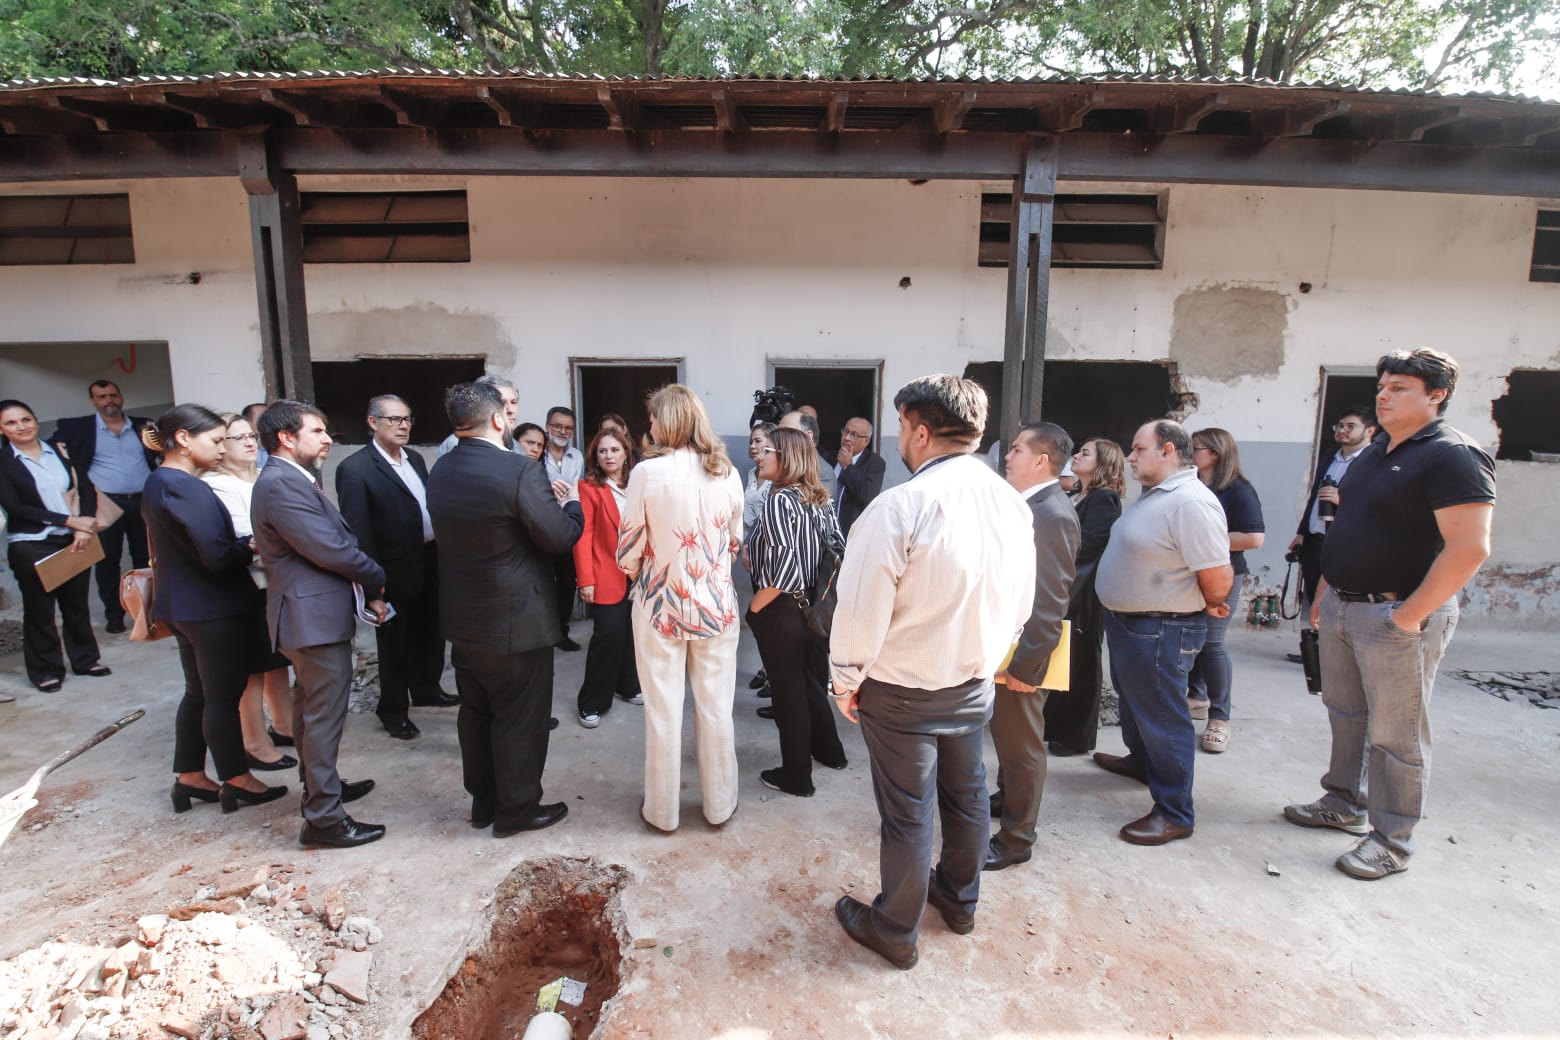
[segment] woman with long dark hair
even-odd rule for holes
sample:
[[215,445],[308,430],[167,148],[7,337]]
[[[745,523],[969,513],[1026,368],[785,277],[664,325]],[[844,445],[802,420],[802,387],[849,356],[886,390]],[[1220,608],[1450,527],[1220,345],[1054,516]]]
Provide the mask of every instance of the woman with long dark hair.
[[1095,593],[1095,570],[1109,540],[1111,528],[1122,512],[1121,498],[1125,491],[1124,454],[1115,442],[1102,438],[1089,438],[1078,448],[1070,462],[1079,487],[1074,501],[1082,534],[1066,618],[1072,625],[1069,693],[1048,697],[1044,714],[1049,753],[1060,756],[1085,754],[1095,749],[1103,676],[1101,655],[1103,632],[1103,609]]
[[682,384],[671,384],[652,393],[648,401],[651,444],[629,480],[616,561],[632,582],[635,653],[645,701],[646,737],[644,819],[657,830],[674,831],[679,822],[681,777],[681,726],[685,686],[691,686],[695,707],[695,743],[705,819],[712,825],[722,825],[736,809],[738,792],[732,711],[739,625],[738,604],[730,573],[733,554],[741,542],[743,499],[741,482],[698,394]]
[[1210,428],[1192,433],[1193,457],[1200,480],[1212,490],[1224,509],[1228,526],[1234,582],[1225,602],[1230,609],[1224,617],[1208,616],[1206,640],[1189,674],[1188,704],[1194,718],[1206,718],[1208,722],[1199,744],[1205,752],[1222,753],[1229,744],[1232,683],[1232,664],[1225,641],[1229,621],[1237,608],[1244,577],[1249,571],[1243,552],[1262,547],[1265,529],[1259,497],[1240,469],[1237,441],[1226,429]]
[[584,678],[577,699],[578,720],[585,728],[595,728],[612,706],[614,695],[631,704],[643,704],[633,646],[631,611],[626,578],[616,565],[619,530],[628,481],[635,461],[627,435],[603,426],[587,447],[585,472],[577,490],[584,517],[584,529],[573,549],[577,584],[581,598],[590,608],[595,627],[588,647]]
[[[62,689],[67,658],[76,675],[99,677],[111,675],[111,670],[99,662],[99,649],[92,629],[89,601],[90,567],[46,592],[36,569],[37,562],[58,552],[85,552],[96,531],[97,493],[86,474],[70,457],[62,443],[49,443],[39,436],[37,417],[30,406],[16,399],[0,401],[0,506],[6,515],[7,557],[23,599],[23,658],[28,678],[40,692],[51,693]],[[56,606],[63,620],[64,653],[55,620]]]
[[[187,686],[176,716],[172,802],[176,813],[190,810],[193,800],[221,803],[224,812],[280,798],[288,788],[267,786],[250,773],[239,717],[239,702],[267,647],[263,597],[250,576],[249,566],[254,557],[252,539],[237,535],[227,509],[201,477],[224,461],[227,424],[220,415],[198,405],[177,405],[141,435],[149,450],[163,452],[163,463],[146,481],[141,507],[155,558],[156,596],[150,614],[169,625],[177,642]],[[221,783],[212,780],[205,771],[208,747]]]
[[803,606],[815,579],[823,539],[842,542],[830,500],[818,477],[818,456],[805,432],[776,428],[759,457],[758,474],[771,485],[759,524],[747,537],[748,555],[752,562],[756,591],[746,618],[756,638],[773,693],[773,716],[779,730],[782,765],[759,773],[761,782],[771,789],[806,798],[814,793],[811,765],[814,760],[837,770],[848,764],[834,722],[834,712],[820,677],[808,663],[809,631]]

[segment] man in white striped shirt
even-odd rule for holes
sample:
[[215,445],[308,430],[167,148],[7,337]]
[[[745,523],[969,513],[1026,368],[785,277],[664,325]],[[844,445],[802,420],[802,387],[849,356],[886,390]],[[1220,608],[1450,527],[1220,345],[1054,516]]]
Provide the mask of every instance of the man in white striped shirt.
[[[1022,497],[973,454],[985,425],[988,399],[977,383],[947,374],[913,380],[896,394],[902,459],[913,475],[908,482],[881,493],[857,520],[842,563],[830,654],[836,706],[849,721],[860,722],[871,760],[874,789],[882,822],[880,845],[881,893],[870,906],[847,896],[836,903],[836,916],[849,936],[904,970],[915,965],[919,919],[928,902],[940,912],[951,931],[972,932],[981,871],[988,848],[989,804],[983,760],[983,732],[993,710],[993,676],[1029,616],[1035,579],[1035,557],[1030,512]],[[933,870],[934,803],[942,820],[942,848]]]

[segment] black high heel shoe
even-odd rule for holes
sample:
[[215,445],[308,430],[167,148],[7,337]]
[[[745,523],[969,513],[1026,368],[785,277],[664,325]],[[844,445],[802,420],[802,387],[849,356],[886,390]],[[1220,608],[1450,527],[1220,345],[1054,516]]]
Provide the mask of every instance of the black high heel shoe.
[[280,747],[284,746],[291,747],[295,745],[294,738],[290,735],[286,735],[278,734],[273,728],[268,727],[268,735],[274,745]]
[[251,771],[275,771],[297,767],[298,761],[290,755],[283,754],[280,758],[272,762],[265,762],[252,755],[246,755],[248,765]]
[[171,795],[174,811],[178,813],[188,812],[192,807],[192,799],[210,803],[218,802],[220,796],[218,791],[184,784],[180,781],[176,780],[173,785]]
[[261,792],[252,792],[244,788],[224,782],[220,791],[220,802],[224,813],[236,812],[242,805],[257,805],[276,800],[286,794],[288,789],[285,785],[272,786]]

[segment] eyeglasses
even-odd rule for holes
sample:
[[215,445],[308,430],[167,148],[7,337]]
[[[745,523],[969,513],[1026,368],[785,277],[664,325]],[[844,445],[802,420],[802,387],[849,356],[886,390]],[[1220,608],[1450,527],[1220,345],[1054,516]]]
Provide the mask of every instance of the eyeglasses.
[[776,454],[780,450],[771,446],[766,446],[761,448],[759,454],[763,455]]
[[410,426],[414,424],[415,420],[413,416],[409,415],[376,415],[375,418],[392,425],[403,425]]
[[574,424],[559,424],[553,423],[548,425],[548,429],[561,433],[573,433],[575,429]]
[[224,436],[224,440],[235,442],[258,442],[258,435],[254,433]]
[[1348,432],[1362,430],[1366,427],[1362,424],[1345,422],[1340,422],[1334,424],[1331,428],[1333,432]]
[[870,434],[853,431],[849,429],[843,429],[840,436],[855,439],[870,439]]

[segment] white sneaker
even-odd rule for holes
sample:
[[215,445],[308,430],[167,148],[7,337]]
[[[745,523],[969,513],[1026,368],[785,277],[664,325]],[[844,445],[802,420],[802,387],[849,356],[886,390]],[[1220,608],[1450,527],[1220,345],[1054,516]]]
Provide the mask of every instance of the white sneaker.
[[618,698],[632,705],[643,705],[644,703],[642,692],[637,692],[630,696],[618,694]]
[[581,726],[588,729],[592,729],[596,728],[600,725],[601,717],[598,713],[579,713],[578,720]]

